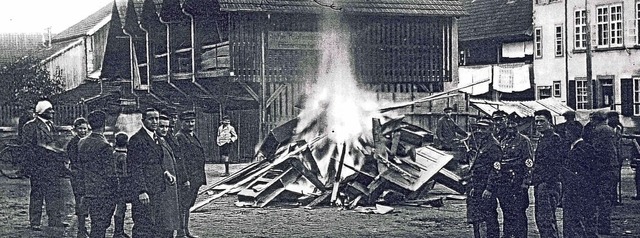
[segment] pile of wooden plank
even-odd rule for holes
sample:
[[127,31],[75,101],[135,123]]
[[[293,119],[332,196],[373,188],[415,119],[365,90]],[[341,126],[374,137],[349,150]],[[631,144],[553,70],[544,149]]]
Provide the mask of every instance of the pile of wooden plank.
[[[464,190],[461,179],[456,172],[445,169],[445,165],[453,161],[454,155],[430,146],[433,141],[433,133],[405,122],[400,118],[387,119],[383,124],[380,119],[373,118],[373,143],[369,146],[370,150],[364,151],[365,157],[361,166],[356,167],[344,162],[347,145],[335,146],[341,149],[341,153],[335,153],[330,165],[329,178],[321,179],[319,167],[313,152],[316,146],[331,142],[326,136],[320,135],[309,141],[294,140],[296,126],[299,122],[295,119],[272,130],[261,145],[256,155],[257,161],[201,191],[197,203],[191,210],[196,210],[224,195],[236,194],[238,198],[237,206],[262,207],[276,201],[297,201],[298,204],[311,207],[321,204],[329,204],[351,208],[360,205],[370,205],[383,198],[384,193],[390,191],[400,195],[395,197],[401,200],[415,200],[421,198],[438,182],[460,193]],[[309,187],[311,192],[303,193],[289,187],[302,185]],[[350,176],[343,176],[343,170],[350,170]]]

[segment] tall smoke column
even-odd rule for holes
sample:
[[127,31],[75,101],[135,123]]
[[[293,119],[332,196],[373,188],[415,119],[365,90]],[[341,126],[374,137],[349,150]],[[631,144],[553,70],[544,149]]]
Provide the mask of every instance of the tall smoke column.
[[300,121],[296,129],[299,137],[309,142],[317,135],[326,134],[328,139],[327,144],[317,146],[315,155],[322,177],[326,178],[330,163],[330,158],[340,156],[335,149],[336,145],[346,143],[349,153],[345,159],[345,164],[360,168],[363,159],[362,152],[363,146],[360,141],[372,142],[371,123],[371,118],[378,116],[378,105],[375,94],[363,90],[359,87],[351,67],[349,36],[342,29],[337,16],[325,16],[323,29],[319,43],[320,55],[317,79],[312,88],[305,106],[299,117]]

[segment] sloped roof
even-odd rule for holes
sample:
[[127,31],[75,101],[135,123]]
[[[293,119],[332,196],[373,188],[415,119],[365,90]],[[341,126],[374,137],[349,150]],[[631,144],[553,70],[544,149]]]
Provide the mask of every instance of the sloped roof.
[[461,1],[455,0],[337,0],[333,1],[329,0],[281,0],[275,1],[253,0],[220,0],[219,2],[222,11],[259,11],[270,12],[293,13],[320,13],[325,10],[336,10],[348,13],[370,14],[383,15],[403,15],[426,16],[460,16],[465,14]]
[[0,63],[5,63],[9,62],[14,61],[33,52],[42,47],[43,38],[41,34],[33,33],[9,33],[7,34],[0,34]]
[[71,48],[79,43],[79,41],[81,40],[72,38],[73,39],[68,39],[63,41],[55,42],[51,44],[51,47],[45,48],[43,48],[33,53],[38,57],[39,57],[43,60],[46,61],[50,58],[55,57],[55,55],[59,52],[63,51],[68,48]]
[[59,33],[52,38],[53,42],[66,40],[86,35],[87,33],[103,21],[105,18],[110,17],[112,8],[113,6],[113,2],[111,2],[106,5],[97,11],[86,18]]
[[468,15],[461,17],[459,21],[459,28],[458,32],[460,41],[464,41],[497,37],[531,36],[531,32],[533,12],[533,5],[532,0],[461,0]]
[[474,99],[470,100],[470,104],[488,115],[489,115],[498,110],[502,110],[509,114],[514,113],[521,117],[532,117],[535,111],[545,109],[549,110],[553,116],[558,116],[567,111],[575,111],[556,98],[548,98],[534,101],[499,101],[499,102],[483,100],[476,100]]

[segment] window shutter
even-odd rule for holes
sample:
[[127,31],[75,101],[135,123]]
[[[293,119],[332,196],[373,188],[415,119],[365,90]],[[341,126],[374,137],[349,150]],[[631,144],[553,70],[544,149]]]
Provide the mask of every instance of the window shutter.
[[634,114],[634,104],[633,93],[634,95],[633,79],[629,78],[624,78],[626,79],[621,79],[621,113],[624,116],[633,116]]
[[573,109],[575,110],[576,108],[576,81],[574,80],[569,80],[568,86],[567,101],[567,105]]

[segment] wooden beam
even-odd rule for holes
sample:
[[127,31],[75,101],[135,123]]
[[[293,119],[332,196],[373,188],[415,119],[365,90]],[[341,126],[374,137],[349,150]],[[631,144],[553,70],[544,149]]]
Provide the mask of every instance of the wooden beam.
[[285,89],[286,91],[286,84],[283,84],[279,86],[278,87],[270,96],[266,101],[265,106],[265,108],[269,108],[270,106],[280,93],[281,94]]
[[244,82],[240,82],[240,84],[252,97],[252,98],[258,102],[260,102],[261,101],[259,96],[258,95],[249,85]]

